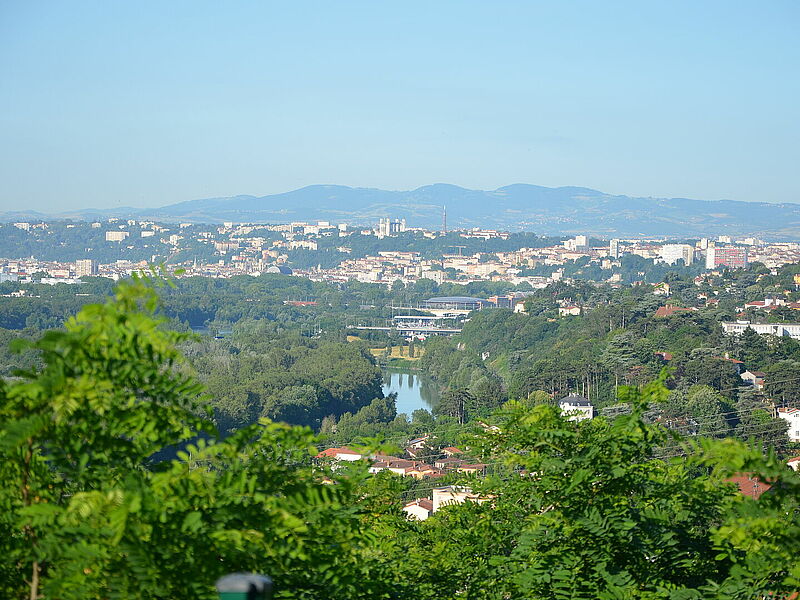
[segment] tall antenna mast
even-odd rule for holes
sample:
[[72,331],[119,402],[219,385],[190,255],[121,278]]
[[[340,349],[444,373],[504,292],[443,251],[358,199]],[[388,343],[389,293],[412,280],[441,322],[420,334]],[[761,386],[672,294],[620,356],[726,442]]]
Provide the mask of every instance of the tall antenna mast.
[[442,225],[443,231],[446,235],[447,231],[447,220],[446,205],[443,205],[442,220]]

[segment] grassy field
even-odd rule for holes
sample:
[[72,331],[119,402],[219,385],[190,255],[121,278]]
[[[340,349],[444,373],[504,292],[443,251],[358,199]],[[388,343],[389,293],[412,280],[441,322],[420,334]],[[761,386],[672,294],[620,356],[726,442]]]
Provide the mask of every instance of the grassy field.
[[[416,346],[414,352],[415,356],[411,357],[408,352],[409,348],[408,346],[392,346],[389,353],[388,358],[390,360],[402,359],[403,360],[414,361],[418,360],[424,353],[424,348]],[[373,348],[369,351],[377,358],[382,358],[386,357],[386,348]]]
[[[370,348],[370,351],[376,358],[385,360],[394,361],[400,360],[405,361],[415,361],[424,355],[425,349],[419,345],[414,345],[414,357],[409,356],[409,345],[395,345],[390,348],[388,358],[386,355],[386,348]],[[352,342],[360,340],[359,336],[347,335],[347,341]]]

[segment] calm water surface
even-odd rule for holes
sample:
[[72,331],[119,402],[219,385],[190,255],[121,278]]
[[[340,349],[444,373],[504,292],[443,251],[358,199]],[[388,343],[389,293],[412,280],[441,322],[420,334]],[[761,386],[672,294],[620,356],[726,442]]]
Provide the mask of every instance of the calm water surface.
[[430,410],[438,404],[439,394],[436,384],[429,378],[417,373],[398,371],[388,369],[383,372],[383,391],[385,396],[393,392],[397,393],[397,413],[404,413],[410,417],[413,411],[420,408]]

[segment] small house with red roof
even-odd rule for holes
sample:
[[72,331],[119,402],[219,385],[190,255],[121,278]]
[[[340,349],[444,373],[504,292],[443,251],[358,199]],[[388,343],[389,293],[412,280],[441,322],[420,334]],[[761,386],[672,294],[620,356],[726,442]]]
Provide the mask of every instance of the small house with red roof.
[[726,478],[724,482],[736,484],[741,494],[748,497],[758,500],[761,496],[772,488],[772,485],[763,481],[749,473],[745,473]]
[[355,461],[364,458],[362,454],[346,447],[334,447],[321,451],[316,456],[317,459],[328,458],[339,461]]
[[698,309],[693,307],[689,308],[680,307],[669,304],[658,308],[654,316],[658,318],[666,318],[672,316],[676,314],[688,312],[694,312]]

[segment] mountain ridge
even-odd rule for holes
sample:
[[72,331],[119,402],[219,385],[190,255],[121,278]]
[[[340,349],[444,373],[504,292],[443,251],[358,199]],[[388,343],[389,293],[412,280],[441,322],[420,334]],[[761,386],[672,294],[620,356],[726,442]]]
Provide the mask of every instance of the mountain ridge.
[[[476,227],[511,230],[526,230],[544,234],[571,234],[584,233],[608,237],[691,237],[721,235],[754,236],[770,239],[800,240],[800,204],[669,198],[614,195],[590,188],[575,186],[549,187],[517,182],[492,190],[475,190],[445,183],[434,183],[411,190],[390,190],[329,184],[316,184],[280,193],[261,196],[242,194],[233,196],[189,200],[150,209],[123,208],[68,211],[50,217],[80,219],[114,217],[207,223],[228,221],[270,223],[325,220],[360,225],[373,225],[382,217],[405,218],[409,227],[440,228],[442,223],[442,210],[446,205],[449,228]],[[42,213],[16,211],[0,214],[2,220],[19,219],[26,214],[40,218]]]

